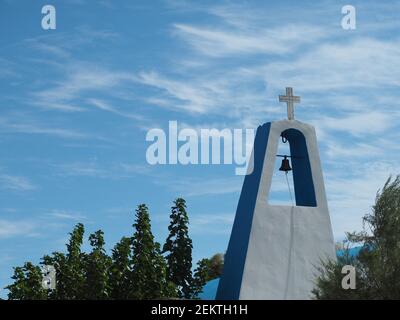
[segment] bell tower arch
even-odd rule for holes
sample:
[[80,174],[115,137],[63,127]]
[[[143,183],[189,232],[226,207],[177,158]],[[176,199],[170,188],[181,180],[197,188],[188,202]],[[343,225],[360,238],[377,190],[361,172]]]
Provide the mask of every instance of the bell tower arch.
[[[290,97],[291,92],[289,89],[289,100],[291,104],[289,119],[266,123],[257,129],[252,155],[254,162],[253,170],[245,177],[224,262],[224,268],[217,292],[217,299],[310,299],[318,266],[323,258],[336,259],[333,236],[314,126],[293,119],[293,102],[298,102],[300,98],[295,101]],[[279,141],[283,137],[289,141],[294,184],[296,205],[270,205],[268,201]]]

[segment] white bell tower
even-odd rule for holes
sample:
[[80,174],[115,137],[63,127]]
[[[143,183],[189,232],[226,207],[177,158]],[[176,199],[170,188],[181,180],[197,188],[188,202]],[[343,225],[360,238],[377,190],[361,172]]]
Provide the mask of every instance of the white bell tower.
[[[245,177],[225,258],[224,270],[220,280],[216,299],[310,299],[320,260],[328,258],[336,259],[333,237],[323,178],[315,130],[312,126],[294,119],[293,102],[300,102],[300,97],[294,97],[292,88],[286,88],[286,96],[279,96],[280,101],[288,103],[288,119],[266,123],[257,129],[252,156],[254,161],[253,170]],[[268,200],[277,152],[280,139],[288,140],[290,148],[295,200],[295,206],[270,205]]]

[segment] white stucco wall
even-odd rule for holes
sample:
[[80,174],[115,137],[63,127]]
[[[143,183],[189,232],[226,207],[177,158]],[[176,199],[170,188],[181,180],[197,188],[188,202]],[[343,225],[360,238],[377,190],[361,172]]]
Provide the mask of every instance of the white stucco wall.
[[[260,185],[253,217],[252,225],[240,291],[240,299],[309,299],[317,272],[316,267],[320,262],[321,258],[336,258],[333,237],[319,155],[315,131],[313,127],[295,120],[281,120],[283,121],[272,122],[266,151]],[[270,190],[276,155],[281,132],[292,127],[302,132],[305,137],[306,141],[317,203],[317,207],[289,206],[271,205],[267,203],[268,195]]]

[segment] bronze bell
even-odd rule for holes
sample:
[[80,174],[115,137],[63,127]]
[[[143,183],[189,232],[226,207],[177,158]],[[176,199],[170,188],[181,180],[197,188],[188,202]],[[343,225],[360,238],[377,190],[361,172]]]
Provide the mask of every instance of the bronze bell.
[[281,166],[279,169],[279,171],[283,171],[287,173],[287,172],[292,170],[292,168],[290,166],[289,159],[288,161],[287,156],[284,156],[284,160],[283,158]]

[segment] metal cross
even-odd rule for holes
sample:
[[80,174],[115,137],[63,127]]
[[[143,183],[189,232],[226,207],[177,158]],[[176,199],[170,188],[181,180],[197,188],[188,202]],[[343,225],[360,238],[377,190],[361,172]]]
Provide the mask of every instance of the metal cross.
[[287,104],[287,109],[288,119],[290,120],[294,120],[294,103],[300,103],[300,96],[293,96],[293,88],[289,87],[286,87],[286,95],[279,95],[279,102],[286,102]]

